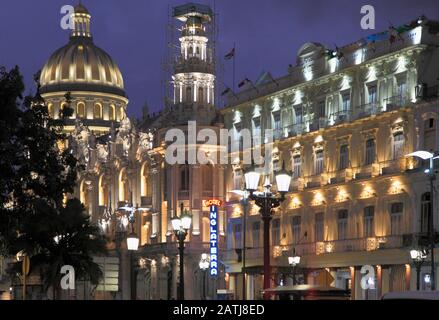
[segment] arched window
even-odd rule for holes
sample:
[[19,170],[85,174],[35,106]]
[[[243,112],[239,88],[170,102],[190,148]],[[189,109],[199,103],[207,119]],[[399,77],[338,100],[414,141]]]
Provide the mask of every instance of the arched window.
[[100,179],[99,180],[99,206],[107,206],[108,204],[108,192],[106,184],[104,175],[101,175]]
[[424,233],[424,232],[428,232],[431,221],[431,197],[429,192],[425,192],[421,197],[421,226],[420,231]]
[[109,108],[109,119],[110,121],[114,121],[116,117],[115,107],[114,105],[110,105]]
[[50,103],[48,105],[48,116],[52,118],[54,117],[54,112],[53,114],[54,110],[53,105],[54,104]]
[[187,86],[186,89],[186,101],[188,102],[192,102],[192,88],[189,86]]
[[97,102],[94,106],[94,110],[93,115],[94,113],[94,119],[102,119],[102,105],[98,103]]
[[78,118],[85,118],[85,104],[83,102],[79,102],[77,105],[77,111],[76,109],[77,117]]
[[124,109],[122,106],[120,109],[120,120],[123,120],[125,118],[125,114]]
[[180,166],[180,190],[183,191],[188,191],[189,189],[189,167],[187,164]]
[[198,101],[199,103],[203,103],[204,99],[204,91],[203,87],[199,87],[198,90]]
[[119,201],[129,201],[129,190],[128,179],[125,168],[124,168],[120,171],[119,178]]
[[141,170],[141,196],[144,197],[150,196],[150,191],[149,174],[147,163],[144,163]]

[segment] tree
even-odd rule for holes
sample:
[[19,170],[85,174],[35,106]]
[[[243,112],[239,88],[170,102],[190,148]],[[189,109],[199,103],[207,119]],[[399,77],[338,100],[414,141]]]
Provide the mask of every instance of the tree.
[[[64,121],[50,119],[45,101],[39,94],[39,84],[37,80],[37,92],[35,96],[22,99],[21,93],[24,89],[18,67],[9,72],[0,73],[0,102],[8,104],[12,117],[3,114],[3,122],[12,122],[7,130],[3,130],[0,143],[1,148],[9,152],[7,158],[1,164],[7,169],[5,174],[1,173],[0,186],[1,195],[0,242],[9,255],[14,255],[21,251],[31,257],[31,272],[41,272],[45,292],[51,285],[56,293],[59,282],[59,272],[63,263],[72,265],[78,275],[86,275],[96,284],[101,274],[98,265],[92,261],[92,255],[105,253],[105,242],[97,227],[92,225],[78,199],[65,200],[73,193],[78,173],[82,169],[70,149],[65,147],[66,136],[62,131]],[[68,106],[60,114],[62,118],[70,116],[72,111]],[[65,101],[70,99],[68,94]],[[40,78],[36,74],[35,79]]]

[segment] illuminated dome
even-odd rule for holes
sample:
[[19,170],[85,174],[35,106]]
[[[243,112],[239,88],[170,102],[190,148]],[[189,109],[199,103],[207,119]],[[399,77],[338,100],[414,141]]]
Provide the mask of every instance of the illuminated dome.
[[91,91],[96,92],[109,93],[125,97],[124,84],[122,76],[118,66],[108,54],[94,44],[90,31],[90,15],[85,7],[81,4],[76,6],[74,15],[75,27],[71,34],[69,43],[53,53],[41,71],[41,93],[46,93],[64,91]]

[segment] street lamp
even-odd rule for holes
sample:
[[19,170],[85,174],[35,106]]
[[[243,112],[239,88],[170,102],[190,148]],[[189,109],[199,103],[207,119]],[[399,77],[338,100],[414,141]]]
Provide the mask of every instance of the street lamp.
[[131,224],[131,232],[127,237],[127,248],[129,252],[130,258],[130,282],[131,296],[131,300],[136,300],[136,286],[137,276],[135,275],[134,266],[134,256],[133,252],[137,251],[139,246],[139,238],[134,231],[134,222],[132,219]]
[[428,232],[428,236],[430,248],[431,264],[431,289],[435,291],[436,285],[435,271],[434,252],[435,245],[434,222],[434,198],[433,194],[434,190],[433,182],[436,177],[434,170],[433,161],[439,157],[430,152],[421,150],[408,154],[407,157],[411,156],[420,158],[424,160],[429,160],[429,168],[424,172],[429,175],[430,185],[430,201],[431,211],[429,216],[428,227],[429,225]]
[[200,262],[199,263],[199,267],[202,272],[203,277],[202,292],[202,299],[205,300],[206,300],[206,277],[207,271],[210,265],[210,261],[209,256],[205,253],[204,252],[201,256]]
[[249,192],[246,190],[233,190],[232,192],[236,194],[241,196],[241,200],[240,201],[243,208],[243,230],[242,257],[242,300],[246,300],[246,275],[245,271],[246,265],[246,233],[247,229],[246,222],[246,218],[248,209],[249,197]]
[[267,177],[264,188],[265,188],[264,192],[260,194],[255,194],[259,184],[260,177],[260,173],[256,171],[254,164],[245,174],[246,189],[250,194],[249,198],[255,201],[255,203],[260,209],[262,219],[264,228],[263,234],[264,278],[264,299],[269,300],[269,294],[266,290],[270,288],[270,279],[271,275],[270,268],[270,222],[272,218],[273,209],[279,207],[281,203],[285,200],[285,195],[289,190],[291,180],[291,176],[285,169],[285,165],[283,162],[282,169],[276,175],[276,181],[278,194],[273,194],[271,191],[271,186]]
[[288,258],[288,262],[291,267],[292,265],[293,281],[293,285],[296,285],[296,267],[299,263],[300,264],[301,257],[297,255],[295,255],[295,252],[293,252],[293,256],[289,256]]
[[416,268],[416,288],[418,292],[420,289],[420,275],[421,267],[425,260],[427,256],[426,250],[420,250],[412,249],[410,252],[410,256]]
[[174,216],[171,220],[172,227],[175,235],[178,241],[179,247],[179,274],[180,278],[179,285],[179,300],[184,300],[184,242],[191,226],[192,221],[192,217],[187,210],[183,210],[183,203],[181,203],[181,212],[182,212],[180,217]]

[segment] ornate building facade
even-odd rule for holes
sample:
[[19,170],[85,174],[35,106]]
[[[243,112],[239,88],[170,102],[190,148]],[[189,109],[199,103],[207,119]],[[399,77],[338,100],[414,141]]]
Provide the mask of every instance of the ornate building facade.
[[[393,29],[381,34],[386,40],[375,40],[375,35],[333,51],[317,43],[306,43],[298,52],[296,66],[290,66],[288,75],[278,79],[267,77],[258,81],[260,85],[247,87],[235,96],[230,96],[228,105],[222,111],[227,129],[234,130],[235,139],[242,139],[241,129],[251,129],[253,141],[262,141],[262,148],[266,147],[265,129],[273,129],[273,159],[266,174],[271,180],[283,161],[293,176],[290,192],[281,207],[276,209],[271,224],[271,260],[273,276],[272,286],[292,284],[292,268],[288,264],[288,256],[295,254],[302,257],[295,276],[298,283],[334,286],[343,289],[350,289],[352,299],[374,299],[389,291],[402,291],[416,288],[416,273],[408,251],[421,245],[417,238],[428,231],[431,198],[429,182],[422,168],[426,164],[406,155],[417,150],[437,151],[439,147],[438,114],[439,29],[437,22],[421,19],[404,26],[404,32]],[[255,205],[251,205],[247,213],[246,233],[243,229],[243,209],[239,197],[227,192],[228,225],[227,252],[225,259],[228,275],[228,287],[238,297],[242,296],[242,262],[237,253],[243,246],[243,238],[246,234],[246,294],[248,299],[261,297],[262,283],[262,224],[259,212]],[[226,174],[226,191],[243,189],[243,174],[246,168],[239,153],[232,153],[233,165]],[[363,290],[361,286],[361,267],[365,265],[372,265],[375,275],[371,281],[374,289]],[[426,262],[421,270],[422,288],[429,289],[429,266]],[[439,220],[436,213],[433,226],[438,230]],[[433,202],[439,200],[435,192]]]
[[[209,207],[205,206],[204,200],[217,199],[224,201],[224,167],[212,163],[200,164],[184,163],[168,164],[165,157],[167,147],[172,141],[165,140],[168,129],[181,129],[188,140],[188,121],[196,121],[196,133],[203,129],[209,128],[217,132],[222,128],[221,119],[215,108],[215,68],[213,51],[206,31],[213,18],[212,10],[208,6],[189,4],[173,8],[173,18],[181,23],[181,33],[179,40],[181,50],[175,59],[173,76],[171,80],[174,94],[173,103],[157,115],[149,116],[135,126],[126,115],[127,99],[120,70],[110,56],[93,43],[90,28],[90,14],[83,5],[76,6],[74,15],[75,25],[68,44],[55,52],[44,66],[40,79],[42,95],[48,105],[50,116],[59,118],[59,112],[67,103],[74,111],[72,117],[66,121],[65,131],[70,135],[66,146],[71,148],[85,168],[78,178],[78,186],[74,195],[81,200],[94,222],[98,223],[108,238],[109,257],[95,257],[103,268],[104,278],[98,288],[91,288],[87,282],[78,281],[76,291],[71,293],[76,299],[176,299],[179,276],[177,241],[172,229],[171,219],[181,214],[180,207],[187,209],[192,215],[192,225],[185,243],[185,283],[187,299],[215,298],[217,288],[224,288],[224,266],[219,266],[219,277],[209,277],[199,266],[201,255],[209,252],[210,232]],[[219,146],[215,144],[199,146],[196,141],[185,146],[186,160],[190,148],[207,155],[219,152]],[[131,230],[135,231],[141,241],[138,251],[133,253],[128,252],[126,239]],[[218,221],[219,247],[225,244],[225,221],[224,210],[220,208]],[[65,98],[68,92],[71,99]]]

